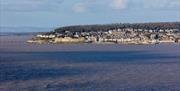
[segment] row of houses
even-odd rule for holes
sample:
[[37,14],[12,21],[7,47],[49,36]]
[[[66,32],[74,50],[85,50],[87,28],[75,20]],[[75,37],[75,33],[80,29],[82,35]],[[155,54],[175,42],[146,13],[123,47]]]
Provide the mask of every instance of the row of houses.
[[89,42],[98,43],[108,42],[119,43],[147,43],[164,42],[179,42],[180,34],[180,30],[176,29],[162,30],[150,30],[134,29],[128,28],[126,29],[115,29],[106,31],[88,32],[76,32],[66,31],[62,33],[56,33],[42,34],[38,34],[36,37],[36,39],[40,39],[41,40],[45,39],[52,42],[56,40],[56,42],[60,41],[62,42],[64,41],[69,42],[67,41],[71,42],[75,41],[79,42],[79,38],[81,42],[86,42],[91,43]]

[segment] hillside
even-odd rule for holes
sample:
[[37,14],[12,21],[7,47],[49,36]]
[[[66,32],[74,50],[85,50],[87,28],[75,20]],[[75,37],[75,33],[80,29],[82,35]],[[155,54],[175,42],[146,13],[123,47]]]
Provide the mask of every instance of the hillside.
[[121,29],[130,28],[136,29],[151,30],[170,29],[180,29],[180,22],[159,22],[155,23],[134,23],[132,24],[128,23],[124,23],[108,24],[104,24],[88,25],[83,25],[69,26],[57,28],[56,27],[55,32],[59,32],[58,33],[67,31],[76,32],[85,32],[96,31],[94,32],[99,31],[106,31],[114,29],[119,29],[117,28]]

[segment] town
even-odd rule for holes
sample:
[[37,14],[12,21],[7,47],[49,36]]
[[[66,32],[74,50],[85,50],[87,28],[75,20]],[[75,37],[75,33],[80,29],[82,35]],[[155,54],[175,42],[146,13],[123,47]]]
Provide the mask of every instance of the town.
[[[57,31],[57,29],[54,31],[46,33],[39,34],[30,40],[26,41],[29,43],[41,43],[39,44],[48,43],[57,43],[61,44],[66,43],[91,43],[104,44],[102,43],[109,44],[113,43],[122,44],[149,44],[168,43],[180,43],[180,29],[175,27],[171,28],[164,28],[164,25],[162,29],[162,27],[153,29],[154,28],[147,28],[149,29],[143,28],[125,27],[114,27],[108,28],[104,30],[101,28],[93,30],[91,26],[91,28],[87,30],[86,27],[84,30],[80,31],[72,30],[64,28],[60,28],[63,30],[61,31]],[[102,24],[101,27],[103,27]],[[80,27],[82,27],[81,25]]]

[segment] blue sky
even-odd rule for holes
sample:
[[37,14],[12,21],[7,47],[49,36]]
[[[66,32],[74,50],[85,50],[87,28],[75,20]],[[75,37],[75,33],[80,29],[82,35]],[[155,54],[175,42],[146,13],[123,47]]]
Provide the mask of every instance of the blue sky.
[[180,0],[0,0],[0,26],[18,26],[46,27],[53,27],[70,25],[87,24],[118,23],[151,22],[157,22],[176,21],[180,21]]

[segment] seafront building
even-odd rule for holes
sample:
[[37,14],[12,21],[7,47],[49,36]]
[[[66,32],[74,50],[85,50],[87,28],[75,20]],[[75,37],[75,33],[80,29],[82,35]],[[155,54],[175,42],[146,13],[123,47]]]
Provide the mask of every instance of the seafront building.
[[101,31],[93,32],[95,31],[85,32],[76,32],[66,31],[63,33],[55,33],[39,34],[33,39],[32,38],[31,42],[38,42],[39,44],[40,40],[43,44],[43,42],[58,43],[114,43],[131,44],[152,44],[156,43],[173,42],[178,42],[179,44],[180,34],[180,30],[178,29],[169,29],[163,30],[161,29],[157,31],[158,30],[148,30],[138,29],[127,28],[123,29],[114,29],[106,31]]

